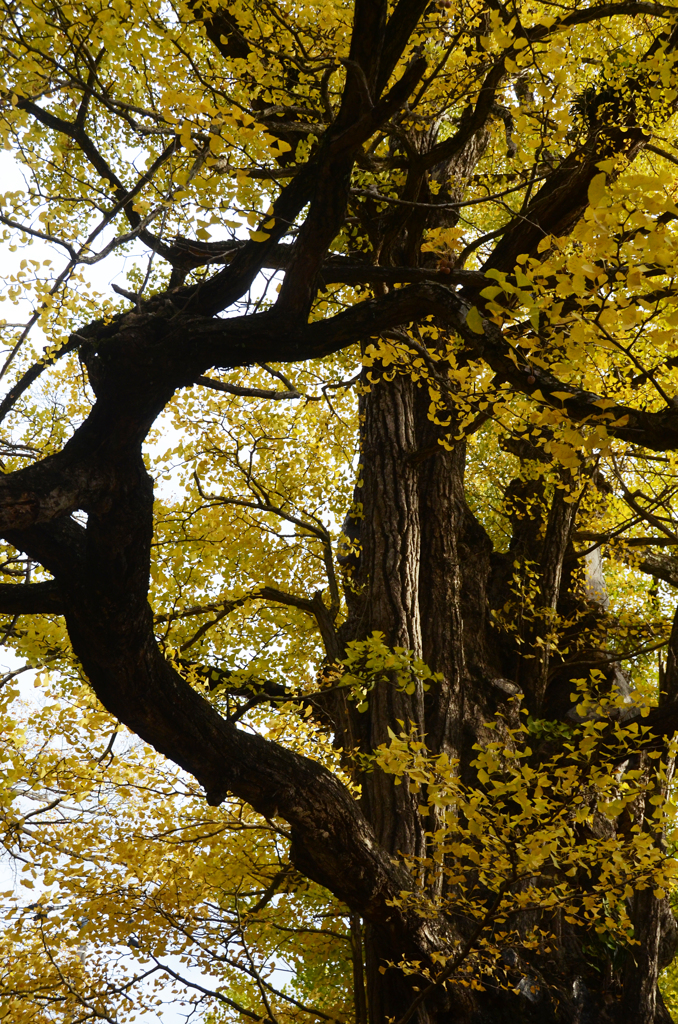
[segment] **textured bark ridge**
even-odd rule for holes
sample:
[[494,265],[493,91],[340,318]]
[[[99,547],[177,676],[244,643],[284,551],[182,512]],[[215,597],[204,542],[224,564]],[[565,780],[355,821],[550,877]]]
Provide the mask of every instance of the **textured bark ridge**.
[[[347,594],[352,613],[342,629],[343,642],[366,637],[374,628],[384,633],[390,646],[407,645],[422,656],[443,681],[425,694],[401,695],[387,681],[376,686],[367,712],[334,717],[341,742],[368,750],[385,741],[387,730],[399,721],[416,730],[432,752],[444,751],[459,758],[461,775],[473,780],[474,746],[491,738],[485,724],[499,712],[510,722],[514,713],[506,700],[518,693],[531,715],[564,717],[570,708],[571,670],[554,657],[550,662],[531,657],[529,644],[544,623],[529,624],[523,631],[525,658],[513,638],[496,627],[490,613],[510,596],[507,585],[517,554],[540,567],[540,595],[545,608],[562,611],[572,606],[573,535],[577,504],[565,501],[558,489],[541,517],[527,515],[517,499],[535,498],[535,487],[516,480],[514,530],[508,554],[495,553],[490,538],[467,504],[464,491],[465,441],[460,441],[450,451],[434,443],[441,432],[428,419],[428,391],[405,376],[378,382],[363,399],[362,485],[356,492],[362,504],[359,537],[361,557],[353,563]],[[526,969],[514,979],[516,991],[489,990],[480,995],[453,989],[432,994],[416,1019],[428,1022],[580,1021],[669,1021],[657,988],[658,971],[673,957],[678,933],[670,908],[648,890],[636,894],[631,912],[640,944],[616,970],[563,920],[559,923],[560,942],[540,985],[532,993]],[[411,797],[387,775],[374,771],[362,777],[361,809],[373,827],[380,844],[389,854],[425,855],[426,839],[422,834],[416,796]],[[383,964],[404,956],[404,941],[396,943],[368,921],[366,937],[368,994],[375,1020],[399,1018],[416,991],[393,969],[383,972]],[[584,653],[594,664],[598,651]],[[536,449],[522,453],[536,458]]]

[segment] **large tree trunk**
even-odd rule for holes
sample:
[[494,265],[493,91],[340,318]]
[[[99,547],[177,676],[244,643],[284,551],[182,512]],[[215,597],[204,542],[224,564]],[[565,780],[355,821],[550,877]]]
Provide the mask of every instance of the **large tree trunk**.
[[[374,631],[382,632],[389,646],[412,650],[443,678],[427,691],[406,695],[387,681],[376,684],[364,713],[347,704],[338,742],[368,752],[388,741],[388,730],[399,722],[425,739],[429,750],[459,757],[461,778],[473,782],[474,746],[491,736],[485,725],[498,711],[510,722],[515,713],[507,699],[519,692],[532,715],[565,715],[570,707],[571,673],[553,661],[547,648],[537,657],[523,657],[513,638],[500,633],[489,614],[504,599],[515,559],[527,560],[540,568],[540,600],[546,614],[579,599],[572,589],[572,535],[577,505],[557,489],[547,506],[538,485],[514,484],[514,534],[508,554],[499,554],[465,500],[466,445],[460,440],[449,450],[436,443],[441,431],[429,418],[429,389],[405,375],[383,376],[361,400],[361,481],[355,499],[361,504],[360,555],[346,583],[350,614],[342,632],[342,641],[363,640]],[[671,947],[674,925],[668,908],[647,889],[634,898],[633,918],[641,944],[622,967],[587,949],[587,937],[559,920],[560,949],[553,955],[552,976],[532,993],[525,967],[516,971],[514,987],[472,994],[453,985],[430,996],[413,1017],[422,1024],[500,1024],[518,1019],[527,1022],[658,1022],[670,1019],[656,990],[662,940]],[[379,770],[363,773],[361,807],[388,854],[425,857],[426,838],[417,808],[420,798]],[[401,1019],[420,989],[389,965],[404,955],[381,928],[367,925],[365,937],[368,1009],[371,1024]],[[531,643],[546,624],[540,620],[524,626],[525,652],[532,655]],[[439,895],[444,883],[442,873],[428,884]],[[536,457],[536,451],[526,448],[524,457]],[[531,514],[523,513],[529,498]]]
[[[386,387],[378,385],[362,400],[361,472],[363,483],[358,492],[363,511],[360,533],[361,552],[358,570],[353,574],[347,593],[352,613],[344,629],[343,641],[362,640],[375,631],[383,633],[387,644],[422,655],[422,634],[419,604],[421,536],[417,471],[413,461],[417,444],[414,395],[410,380],[398,376]],[[417,796],[382,772],[365,772],[361,778],[362,792],[361,805],[380,843],[389,854],[424,857],[426,845],[420,816],[417,811]],[[368,711],[362,714],[349,705],[347,726],[351,737],[366,754],[389,740],[389,729],[400,720],[407,730],[411,724],[424,733],[424,694],[419,686],[411,696],[382,681],[371,691]],[[392,949],[381,929],[368,925],[366,935],[367,996],[371,1022],[398,1018],[413,997],[411,985],[394,969],[384,971],[387,962],[403,954]]]

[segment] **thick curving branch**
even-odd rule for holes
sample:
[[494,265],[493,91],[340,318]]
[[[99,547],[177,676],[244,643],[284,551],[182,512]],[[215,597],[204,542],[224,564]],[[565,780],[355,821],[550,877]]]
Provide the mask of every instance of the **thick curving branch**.
[[[192,774],[205,789],[209,803],[218,804],[231,792],[267,817],[282,817],[291,825],[293,861],[299,870],[328,888],[383,931],[395,955],[428,960],[432,952],[448,947],[452,937],[444,920],[424,921],[413,913],[390,905],[402,891],[415,887],[406,869],[380,849],[359,807],[344,785],[322,766],[256,734],[243,731],[224,718],[162,657],[153,634],[153,616],[147,598],[152,533],[153,489],[139,451],[118,458],[113,491],[90,510],[84,550],[68,525],[63,536],[40,527],[10,534],[11,542],[34,558],[49,562],[62,598],[68,631],[74,650],[98,698],[107,710],[160,752]],[[284,595],[275,592],[265,595],[280,600]]]
[[44,582],[24,584],[0,584],[0,614],[19,615],[54,614],[59,615],[63,614],[63,603],[60,590],[56,581],[49,580]]
[[658,451],[678,449],[678,411],[671,407],[655,412],[611,403],[597,394],[564,383],[544,368],[519,366],[512,348],[497,326],[483,320],[483,334],[477,334],[466,323],[471,304],[450,288],[435,282],[425,282],[397,289],[380,298],[363,301],[329,319],[310,324],[292,321],[275,309],[257,315],[226,319],[176,313],[170,306],[167,316],[154,312],[125,314],[115,324],[102,328],[80,347],[97,400],[92,412],[61,451],[29,467],[0,478],[0,531],[23,530],[34,524],[50,522],[81,508],[85,511],[116,490],[115,464],[129,450],[136,450],[176,389],[193,384],[211,368],[229,369],[264,362],[291,362],[318,358],[432,314],[464,340],[472,356],[484,359],[503,380],[540,402],[560,410],[574,422],[604,425],[609,434]]

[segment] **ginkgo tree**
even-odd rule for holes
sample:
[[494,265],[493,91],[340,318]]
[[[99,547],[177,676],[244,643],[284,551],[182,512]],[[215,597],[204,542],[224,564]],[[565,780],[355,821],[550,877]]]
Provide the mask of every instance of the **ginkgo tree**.
[[[657,976],[673,957],[678,931],[669,905],[676,863],[671,785],[678,720],[678,626],[674,626],[678,427],[677,145],[678,17],[675,7],[636,0],[605,3],[243,0],[2,2],[2,141],[26,183],[0,196],[6,263],[0,497],[2,643],[23,660],[3,680],[2,841],[23,885],[5,896],[0,1011],[8,1021],[123,1021],[157,1000],[185,1000],[210,1020],[368,1021],[670,1021]],[[37,671],[34,699],[14,684],[23,668]]]

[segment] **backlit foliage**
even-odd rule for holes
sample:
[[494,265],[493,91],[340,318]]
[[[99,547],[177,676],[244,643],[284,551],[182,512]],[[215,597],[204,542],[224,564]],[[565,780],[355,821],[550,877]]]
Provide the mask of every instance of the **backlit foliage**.
[[[617,755],[642,740],[642,726],[624,726],[624,711],[655,706],[678,580],[675,522],[678,434],[671,418],[678,404],[678,244],[675,9],[652,3],[446,3],[431,3],[405,47],[390,85],[422,55],[428,63],[408,101],[364,140],[351,175],[346,217],[334,238],[308,321],[322,323],[416,277],[374,278],[365,268],[418,265],[439,286],[481,286],[451,324],[441,301],[408,323],[311,361],[284,359],[185,381],[148,435],[144,457],[157,485],[150,589],[157,638],[167,659],[227,717],[329,767],[358,795],[357,766],[381,768],[421,791],[432,856],[408,865],[425,886],[401,897],[423,915],[443,911],[478,923],[473,935],[423,970],[425,981],[538,980],[560,915],[620,951],[634,943],[625,901],[635,889],[666,895],[674,883],[671,759],[654,750],[632,767]],[[83,329],[162,296],[205,282],[250,241],[267,247],[263,266],[228,315],[258,314],[275,303],[308,201],[283,207],[283,188],[302,174],[337,116],[348,76],[353,3],[252,0],[5,2],[0,5],[0,138],[24,181],[0,195],[2,239],[13,258],[2,265],[3,425],[0,453],[5,474],[59,451],[92,409],[93,394],[77,348],[89,344]],[[265,818],[234,797],[208,808],[199,785],[131,735],[97,703],[70,648],[62,616],[3,616],[1,637],[40,685],[18,688],[11,670],[2,681],[4,733],[0,765],[1,839],[18,886],[3,893],[0,1019],[25,1024],[132,1019],[139,1010],[183,999],[209,1020],[354,1020],[353,968],[360,957],[360,923],[339,900],[292,869],[283,817]],[[563,612],[547,604],[531,561],[516,549],[510,599],[492,613],[528,658],[575,657],[597,637],[601,652],[632,674],[628,694],[595,695],[595,675],[582,671],[569,725],[524,720],[514,694],[513,720],[490,722],[475,764],[477,783],[461,782],[455,761],[434,759],[406,722],[394,724],[392,744],[367,756],[336,749],[314,697],[333,686],[365,710],[377,677],[402,688],[438,685],[426,666],[372,636],[337,659],[326,638],[345,618],[347,514],[360,521],[359,398],[401,373],[426,389],[443,448],[467,436],[467,498],[499,550],[507,551],[513,521],[522,515],[540,532],[553,494],[577,508],[572,593],[587,596],[600,614],[591,629],[579,605]],[[595,173],[579,198],[581,213],[531,244],[528,207],[557,167],[590,158],[596,135]],[[476,107],[492,74],[498,90],[473,169],[448,176],[441,149],[414,192],[406,158],[452,140]],[[397,211],[417,205],[437,213],[411,254],[399,238]],[[48,574],[5,542],[0,567],[8,582],[46,581]],[[526,247],[515,249],[511,273],[492,268],[492,257],[522,217]],[[584,553],[604,557],[604,589],[592,591]],[[633,825],[634,808],[646,799],[654,809],[643,827]],[[631,161],[624,136],[652,139]],[[606,834],[607,822],[627,814],[628,832]]]

